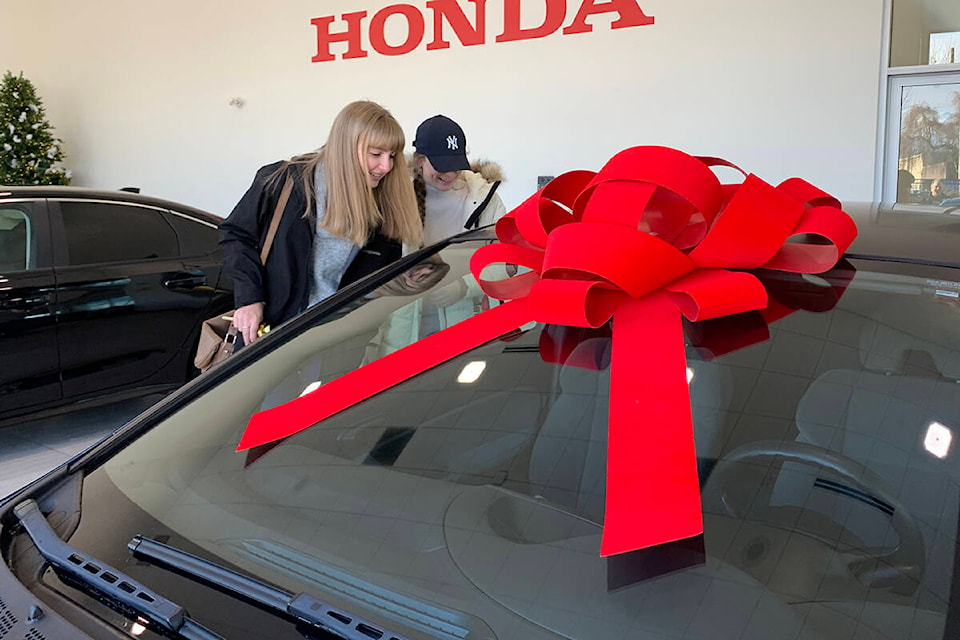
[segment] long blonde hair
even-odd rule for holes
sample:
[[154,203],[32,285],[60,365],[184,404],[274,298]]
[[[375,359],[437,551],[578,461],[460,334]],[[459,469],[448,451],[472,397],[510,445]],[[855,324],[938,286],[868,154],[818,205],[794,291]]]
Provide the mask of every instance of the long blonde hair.
[[[292,164],[303,165],[302,180],[307,203],[305,216],[311,216],[315,205],[313,180],[316,165],[321,163],[325,172],[327,192],[324,218],[320,226],[332,234],[346,238],[358,245],[364,245],[378,229],[383,235],[412,247],[419,247],[422,241],[422,225],[418,214],[416,200],[404,156],[405,138],[401,127],[389,111],[373,101],[355,101],[345,106],[335,118],[325,145],[315,152],[295,157],[286,163],[283,169]],[[394,165],[375,189],[369,186],[367,169],[363,163],[371,146],[394,153]]]

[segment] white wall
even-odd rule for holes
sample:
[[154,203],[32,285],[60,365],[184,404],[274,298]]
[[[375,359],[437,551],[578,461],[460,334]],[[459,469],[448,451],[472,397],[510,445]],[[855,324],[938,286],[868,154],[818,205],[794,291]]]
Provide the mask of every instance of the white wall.
[[927,25],[928,19],[928,12],[915,0],[898,0],[892,7],[892,21],[896,28],[892,29],[890,49],[890,66],[910,66],[924,64],[928,62],[930,26]]
[[[774,183],[796,174],[847,200],[872,199],[883,4],[874,0],[737,0],[689,2],[638,0],[655,25],[611,31],[612,14],[593,17],[594,32],[495,44],[501,29],[503,0],[487,0],[487,44],[463,48],[454,38],[450,50],[425,51],[432,27],[426,0],[406,0],[426,13],[428,33],[423,45],[410,54],[390,58],[371,51],[368,58],[312,64],[317,44],[311,18],[366,9],[369,15],[400,0],[287,0],[277,3],[248,0],[167,0],[162,3],[103,0],[69,3],[58,0],[0,0],[0,68],[21,71],[37,85],[78,185],[111,188],[136,185],[148,194],[180,200],[226,216],[259,165],[322,145],[334,114],[348,101],[371,98],[389,108],[404,126],[410,142],[421,119],[442,112],[459,121],[467,133],[471,155],[500,161],[508,178],[501,191],[509,208],[536,190],[536,177],[578,168],[597,169],[615,152],[634,145],[663,144],[697,154],[722,156]],[[523,0],[525,25],[534,26],[545,0]],[[581,1],[568,0],[567,25]],[[228,105],[234,95],[246,101],[242,110]],[[462,0],[469,16],[474,6]]]

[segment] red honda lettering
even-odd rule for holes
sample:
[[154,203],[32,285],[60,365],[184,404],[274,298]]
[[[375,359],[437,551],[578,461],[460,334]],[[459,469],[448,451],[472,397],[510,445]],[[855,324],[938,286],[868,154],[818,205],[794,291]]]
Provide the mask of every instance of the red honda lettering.
[[[369,35],[371,46],[379,53],[384,55],[395,56],[406,54],[415,49],[423,40],[425,29],[424,19],[418,8],[405,4],[398,4],[385,7],[376,13],[371,20]],[[401,15],[406,18],[408,29],[407,37],[404,42],[396,46],[391,45],[386,42],[384,29],[386,20],[393,15]]]
[[[409,4],[393,4],[380,9],[371,20],[367,34],[371,48],[383,55],[398,56],[412,52],[423,42],[425,31],[425,17],[420,9]],[[451,43],[445,37],[444,30],[448,27],[463,46],[484,45],[486,36],[486,0],[465,0],[474,5],[473,22],[468,18],[460,0],[426,0],[426,8],[433,12],[433,28],[432,39],[426,46],[427,50],[449,49]],[[545,10],[541,25],[521,27],[521,4],[526,0],[503,0],[503,32],[494,38],[497,43],[546,37],[558,31],[566,19],[567,0],[543,0]],[[331,27],[337,16],[318,17],[311,20],[317,31],[317,53],[312,57],[313,62],[333,61],[337,58],[331,51],[331,43],[342,42],[348,44],[343,59],[368,57],[368,52],[363,49],[361,29],[367,14],[364,10],[340,15],[347,27],[345,31],[331,34]],[[637,0],[582,0],[576,16],[562,31],[564,35],[592,32],[593,26],[586,23],[590,16],[616,12],[617,16],[611,23],[612,30],[654,24],[654,18],[644,14]],[[393,45],[386,40],[386,23],[392,16],[401,16],[406,22],[406,36],[401,44]],[[527,0],[527,10],[533,0]]]
[[467,0],[475,5],[475,26],[471,25],[463,10],[457,0],[429,0],[425,5],[434,12],[433,29],[433,41],[427,44],[426,49],[430,50],[445,49],[450,47],[450,43],[443,38],[443,19],[445,18],[462,45],[469,46],[484,44],[485,40],[485,6],[486,0]]
[[566,0],[545,0],[546,6],[545,16],[542,24],[538,27],[524,29],[520,27],[520,8],[521,0],[504,0],[504,28],[502,33],[496,37],[496,42],[503,42],[541,38],[552,34],[561,26],[566,14]]
[[335,42],[348,42],[347,52],[342,55],[343,59],[354,58],[364,58],[369,54],[361,47],[361,20],[367,16],[365,10],[360,12],[346,13],[341,16],[347,24],[347,31],[334,34],[330,33],[330,27],[334,20],[335,16],[328,16],[311,19],[311,23],[317,28],[317,53],[312,57],[312,62],[334,61],[335,57],[330,51],[330,43]]
[[635,0],[610,0],[603,2],[597,2],[597,0],[584,0],[575,18],[563,31],[564,35],[588,32],[592,31],[592,26],[586,24],[586,18],[591,15],[616,11],[621,18],[611,23],[611,29],[615,29],[654,24],[654,18],[646,16]]

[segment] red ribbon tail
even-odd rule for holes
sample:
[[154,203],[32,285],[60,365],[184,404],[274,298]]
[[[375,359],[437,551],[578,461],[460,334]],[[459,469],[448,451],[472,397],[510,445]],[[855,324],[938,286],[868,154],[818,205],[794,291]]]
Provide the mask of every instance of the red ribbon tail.
[[700,495],[686,365],[681,315],[668,295],[661,292],[624,303],[615,313],[613,332],[605,519],[600,552],[600,556],[610,556],[698,535],[703,532]]
[[250,419],[236,450],[241,451],[289,437],[353,405],[478,346],[495,339],[530,321],[530,310],[525,298],[505,303],[420,340],[400,350],[387,355],[327,383],[310,393],[273,408],[256,413]]

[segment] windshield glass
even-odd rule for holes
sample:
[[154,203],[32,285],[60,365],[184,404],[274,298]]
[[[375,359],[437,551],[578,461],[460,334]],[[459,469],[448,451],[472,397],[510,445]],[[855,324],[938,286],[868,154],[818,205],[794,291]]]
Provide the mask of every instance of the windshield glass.
[[[466,242],[442,250],[442,281],[421,294],[403,286],[361,299],[294,336],[279,330],[267,338],[283,342],[119,452],[85,482],[82,523],[72,543],[91,547],[133,533],[159,537],[296,593],[305,592],[422,638],[824,638],[944,638],[953,582],[960,473],[953,436],[960,425],[960,274],[951,269],[861,261],[844,262],[823,278],[762,274],[775,305],[769,310],[685,325],[687,368],[704,520],[703,537],[610,558],[598,555],[605,505],[611,326],[592,331],[530,324],[378,394],[286,439],[241,452],[234,451],[251,415],[282,403],[429,334],[491,308],[468,270],[469,257],[481,242]],[[122,509],[140,514],[140,524],[106,534],[101,522]],[[217,629],[217,611],[186,601],[195,619]],[[230,637],[261,637],[238,627]]]

